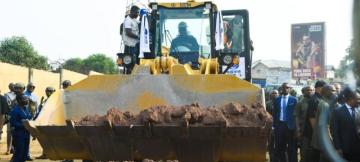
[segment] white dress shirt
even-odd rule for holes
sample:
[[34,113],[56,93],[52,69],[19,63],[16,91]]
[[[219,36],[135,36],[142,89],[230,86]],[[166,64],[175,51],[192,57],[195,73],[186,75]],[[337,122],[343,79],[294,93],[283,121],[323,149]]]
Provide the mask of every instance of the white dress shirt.
[[283,95],[281,96],[280,107],[280,116],[279,120],[282,121],[286,121],[285,114],[288,101],[289,97],[289,94],[284,96]]
[[349,112],[351,116],[356,115],[357,110],[356,106],[354,109],[355,113],[354,111],[355,114],[353,114],[352,109],[352,107],[346,103],[345,102],[345,107],[346,105],[347,109]]

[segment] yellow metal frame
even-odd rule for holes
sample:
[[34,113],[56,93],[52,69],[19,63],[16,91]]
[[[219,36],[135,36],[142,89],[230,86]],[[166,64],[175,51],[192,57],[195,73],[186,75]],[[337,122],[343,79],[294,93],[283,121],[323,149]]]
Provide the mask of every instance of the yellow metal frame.
[[186,2],[176,2],[178,3],[174,2],[172,3],[168,2],[162,3],[158,3],[158,5],[163,7],[170,8],[193,8],[204,5],[207,3],[211,3],[212,4],[214,9],[217,11],[217,6],[213,3],[210,1],[197,2],[194,0],[189,0]]
[[188,1],[188,2],[168,3],[158,3],[159,6],[161,6],[169,8],[191,8],[200,6],[205,4],[205,2],[198,2],[192,1]]
[[171,56],[162,56],[154,59],[141,59],[140,61],[140,65],[134,67],[132,74],[134,74],[138,73],[138,69],[141,67],[149,67],[149,73],[155,75],[160,74],[181,75],[191,75],[210,74],[218,74],[219,64],[217,58],[211,59],[207,59],[199,58],[199,63],[200,65],[198,70],[193,70],[189,64],[180,64],[178,60],[175,58]]

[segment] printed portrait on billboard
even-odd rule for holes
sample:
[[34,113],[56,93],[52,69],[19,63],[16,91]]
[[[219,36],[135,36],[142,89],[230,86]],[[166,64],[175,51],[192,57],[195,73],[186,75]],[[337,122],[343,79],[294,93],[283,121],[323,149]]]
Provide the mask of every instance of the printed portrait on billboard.
[[291,51],[292,74],[293,78],[313,79],[320,78],[325,78],[325,49],[324,51],[325,43],[324,45],[325,39],[325,28],[324,23],[308,23],[304,24],[293,24],[291,31]]

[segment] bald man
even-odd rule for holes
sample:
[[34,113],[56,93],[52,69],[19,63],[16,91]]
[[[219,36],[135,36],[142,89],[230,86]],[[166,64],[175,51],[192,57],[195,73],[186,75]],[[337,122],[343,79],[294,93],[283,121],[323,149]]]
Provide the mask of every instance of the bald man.
[[310,139],[305,136],[304,135],[304,126],[307,116],[307,112],[309,100],[310,100],[314,93],[314,88],[311,86],[307,86],[302,88],[302,98],[297,104],[295,110],[295,116],[297,128],[296,133],[297,133],[297,137],[300,143],[301,157],[301,161],[304,162],[308,161],[308,150],[310,149],[309,144],[310,146]]

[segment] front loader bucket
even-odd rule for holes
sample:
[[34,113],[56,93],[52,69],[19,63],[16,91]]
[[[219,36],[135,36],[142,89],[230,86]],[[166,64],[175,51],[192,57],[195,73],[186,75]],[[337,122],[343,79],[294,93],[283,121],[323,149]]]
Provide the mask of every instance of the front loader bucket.
[[36,121],[25,122],[26,127],[33,136],[37,138],[49,158],[53,160],[70,159],[87,159],[101,161],[118,161],[147,159],[162,160],[177,159],[182,162],[252,161],[265,161],[266,143],[266,138],[267,129],[251,127],[223,126],[174,126],[142,125],[120,126],[114,125],[109,121],[100,126],[75,126],[73,121],[77,121],[87,115],[104,115],[111,108],[117,108],[123,111],[139,112],[151,106],[162,105],[172,105],[176,106],[197,103],[203,107],[225,104],[231,102],[237,102],[250,105],[255,102],[261,102],[263,96],[260,89],[247,82],[230,75],[108,75],[98,76],[94,75],[72,86],[63,93],[55,93],[49,100]]

